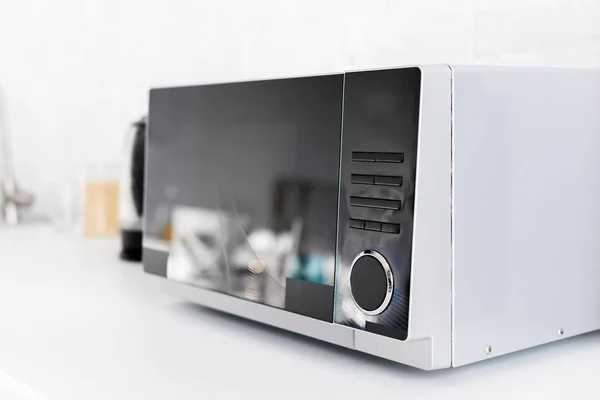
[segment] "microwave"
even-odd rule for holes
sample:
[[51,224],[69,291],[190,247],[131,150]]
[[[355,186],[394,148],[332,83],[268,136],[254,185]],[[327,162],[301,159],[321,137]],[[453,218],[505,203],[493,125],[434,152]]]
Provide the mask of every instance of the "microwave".
[[595,70],[435,65],[344,72],[322,75],[151,89],[149,96],[147,139],[143,260],[145,272],[163,277],[165,290],[187,301],[425,370],[456,367],[600,329],[600,72]]

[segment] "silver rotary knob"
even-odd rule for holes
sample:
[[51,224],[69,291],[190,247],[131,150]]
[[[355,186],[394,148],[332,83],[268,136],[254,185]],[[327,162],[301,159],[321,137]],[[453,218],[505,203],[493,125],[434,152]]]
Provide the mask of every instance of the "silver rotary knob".
[[389,305],[391,301],[394,289],[394,280],[393,273],[389,264],[383,255],[373,250],[365,250],[356,256],[351,265],[349,277],[349,283],[350,291],[353,301],[363,314],[374,316],[382,313]]

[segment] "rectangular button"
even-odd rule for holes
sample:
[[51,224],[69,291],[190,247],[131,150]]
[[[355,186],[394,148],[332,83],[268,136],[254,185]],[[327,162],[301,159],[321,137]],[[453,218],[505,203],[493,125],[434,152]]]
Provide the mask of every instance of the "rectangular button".
[[365,224],[365,229],[367,230],[376,231],[380,231],[381,229],[382,224],[378,222],[370,221],[366,221]]
[[356,184],[363,184],[372,185],[374,182],[375,177],[374,176],[358,174],[351,174],[351,183]]
[[360,197],[354,196],[350,196],[350,205],[353,206],[362,207],[377,208],[391,210],[400,210],[401,206],[401,202],[397,200],[393,200],[373,198]]
[[396,176],[375,176],[374,179],[374,185],[395,186],[401,186],[402,184],[402,177]]
[[387,233],[398,234],[399,232],[399,228],[400,228],[398,224],[386,223],[382,223],[381,231]]
[[404,160],[404,154],[402,153],[376,153],[376,162],[395,163],[402,163]]
[[349,227],[355,229],[364,229],[365,223],[365,221],[364,220],[354,219],[350,218],[352,219],[349,219]]
[[376,153],[368,152],[352,152],[352,161],[361,162],[374,162],[376,158]]

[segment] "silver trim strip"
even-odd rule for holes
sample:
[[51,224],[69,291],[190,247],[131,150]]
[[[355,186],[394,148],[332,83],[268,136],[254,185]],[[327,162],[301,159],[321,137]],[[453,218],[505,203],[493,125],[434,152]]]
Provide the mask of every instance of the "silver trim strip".
[[258,322],[311,337],[348,348],[354,348],[354,337],[352,329],[319,320],[273,307],[239,298],[234,296],[179,283],[165,279],[161,281],[162,288],[168,294],[194,302],[210,308],[246,318]]
[[450,103],[451,109],[451,118],[450,122],[451,126],[450,133],[450,199],[451,203],[450,214],[450,245],[451,267],[450,271],[451,281],[451,295],[450,299],[451,309],[451,357],[454,366],[455,354],[454,340],[455,324],[455,304],[454,300],[455,288],[455,281],[454,277],[455,267],[454,257],[455,249],[455,234],[454,213],[455,207],[454,184],[455,175],[454,174],[455,150],[454,138],[455,128],[454,124],[455,120],[454,116],[455,108],[455,82],[454,69],[450,65],[451,92],[450,93],[451,99]]
[[164,279],[160,279],[163,291],[175,297],[196,303],[226,313],[239,316],[265,324],[338,345],[425,370],[431,370],[433,366],[432,339],[428,337],[424,338],[416,338],[410,341],[403,341],[332,323],[325,322],[277,308],[268,306],[232,296]]

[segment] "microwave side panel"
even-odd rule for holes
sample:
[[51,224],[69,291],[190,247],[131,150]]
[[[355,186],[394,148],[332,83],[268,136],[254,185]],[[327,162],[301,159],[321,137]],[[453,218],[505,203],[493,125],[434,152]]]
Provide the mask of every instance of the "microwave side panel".
[[459,366],[595,330],[600,328],[600,159],[600,76],[599,71],[523,68],[454,67],[453,245],[454,249],[453,366]]

